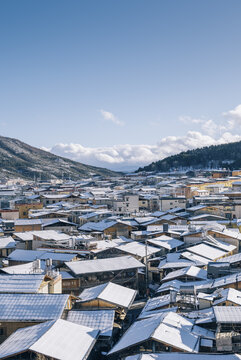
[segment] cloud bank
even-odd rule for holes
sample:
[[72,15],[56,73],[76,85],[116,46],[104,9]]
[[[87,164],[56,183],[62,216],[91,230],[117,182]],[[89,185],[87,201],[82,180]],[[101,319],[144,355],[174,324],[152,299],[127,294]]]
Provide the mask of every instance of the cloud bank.
[[47,150],[57,155],[69,158],[76,161],[91,165],[105,167],[115,170],[132,170],[136,169],[140,166],[146,165],[154,161],[157,161],[167,156],[179,153],[179,152],[200,147],[227,143],[241,140],[241,135],[234,135],[228,132],[224,133],[217,139],[209,135],[206,135],[196,131],[190,131],[184,136],[170,136],[163,138],[155,145],[149,145],[145,144],[141,145],[132,145],[128,144],[122,145],[117,145],[106,147],[99,147],[95,148],[91,147],[85,147],[80,144],[76,144],[72,143],[68,144],[60,143]]
[[[180,116],[179,121],[191,127],[198,128],[198,130],[189,130],[185,136],[170,136],[162,138],[154,145],[141,144],[137,145],[124,144],[105,147],[85,147],[80,144],[68,143],[70,144],[60,143],[55,145],[50,149],[43,148],[43,149],[64,157],[87,164],[96,166],[105,167],[115,170],[134,170],[140,167],[162,159],[168,156],[176,154],[180,152],[201,147],[221,144],[233,142],[241,140],[241,135],[237,135],[241,128],[241,104],[232,109],[221,114],[219,121],[204,117],[193,118],[187,115]],[[118,126],[125,125],[112,113],[105,110],[99,110],[104,120],[109,121]],[[234,130],[236,134],[232,134]]]

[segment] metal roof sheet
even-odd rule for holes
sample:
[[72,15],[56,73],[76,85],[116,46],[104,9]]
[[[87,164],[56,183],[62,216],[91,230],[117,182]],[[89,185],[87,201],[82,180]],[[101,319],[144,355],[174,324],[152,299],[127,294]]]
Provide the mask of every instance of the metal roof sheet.
[[110,258],[91,260],[84,260],[72,262],[65,262],[66,266],[76,275],[96,273],[101,272],[116,271],[128,269],[142,268],[144,265],[133,257],[131,256],[122,256],[118,257]]
[[40,321],[56,319],[60,318],[66,305],[69,295],[65,294],[4,294],[0,294],[0,321],[4,322],[23,321]]
[[0,293],[37,293],[43,280],[44,280],[44,275],[34,274],[36,275],[0,275]]
[[100,310],[86,311],[72,310],[68,312],[67,320],[71,322],[86,326],[95,329],[100,330],[100,335],[106,337],[111,337],[114,323],[115,310]]
[[70,261],[78,254],[71,254],[59,252],[52,251],[48,250],[49,251],[43,250],[27,250],[17,249],[12,252],[8,257],[9,260],[14,261],[30,262],[36,260],[36,259],[45,260],[51,258],[52,260],[65,262]]
[[219,323],[240,323],[241,321],[241,306],[224,306],[226,307],[218,306],[214,306],[213,308],[214,314],[216,318],[216,322]]

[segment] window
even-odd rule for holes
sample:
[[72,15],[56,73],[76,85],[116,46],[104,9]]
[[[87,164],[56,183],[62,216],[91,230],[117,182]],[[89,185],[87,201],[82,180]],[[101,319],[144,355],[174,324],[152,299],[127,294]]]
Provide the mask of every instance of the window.
[[5,334],[4,328],[0,328],[0,336],[4,335],[4,332]]

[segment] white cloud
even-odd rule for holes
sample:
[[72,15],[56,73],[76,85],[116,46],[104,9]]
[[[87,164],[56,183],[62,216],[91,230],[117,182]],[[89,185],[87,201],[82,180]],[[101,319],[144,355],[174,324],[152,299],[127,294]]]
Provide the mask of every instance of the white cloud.
[[63,143],[57,144],[50,149],[52,153],[78,161],[87,164],[105,167],[116,170],[131,169],[135,169],[139,167],[161,159],[167,156],[179,153],[179,152],[206,146],[232,142],[241,140],[241,136],[232,134],[228,132],[224,133],[217,140],[210,135],[206,135],[195,131],[190,131],[184,136],[170,136],[163,138],[155,145],[132,145],[128,144],[94,148],[95,147],[85,147],[80,144],[61,144]]
[[223,114],[224,116],[240,120],[241,122],[241,104],[239,104],[239,105],[234,108],[234,109],[227,112],[224,112]]
[[185,116],[180,116],[178,120],[186,124],[190,125],[194,124],[195,125],[199,125],[200,129],[202,129],[204,133],[214,136],[216,134],[220,133],[221,130],[225,131],[228,130],[225,126],[222,130],[220,125],[215,123],[212,119],[198,118],[193,118],[190,116]]
[[233,109],[227,112],[224,112],[222,115],[228,119],[226,125],[225,125],[227,130],[231,130],[233,129],[241,126],[241,104],[240,104]]
[[117,118],[114,114],[108,111],[106,111],[102,109],[101,108],[100,112],[102,116],[105,120],[110,121],[115,124],[119,126],[123,126],[124,124],[124,122],[123,122],[118,119]]

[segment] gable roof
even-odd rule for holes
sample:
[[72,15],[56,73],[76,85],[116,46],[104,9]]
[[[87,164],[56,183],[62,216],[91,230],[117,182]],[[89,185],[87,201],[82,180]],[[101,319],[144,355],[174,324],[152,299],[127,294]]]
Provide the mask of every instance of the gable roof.
[[19,329],[10,336],[5,342],[0,345],[0,357],[1,359],[10,357],[29,350],[38,353],[61,360],[71,360],[75,359],[82,360],[86,359],[96,341],[99,331],[91,328],[76,324],[60,319],[56,321],[49,321],[42,324],[32,326]]
[[83,292],[79,296],[82,302],[86,302],[97,299],[112,303],[112,304],[126,308],[129,308],[131,304],[132,304],[137,293],[137,291],[111,282],[103,284],[83,290]]

